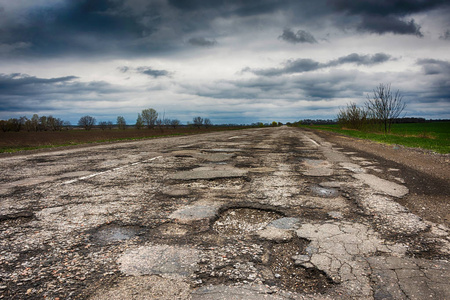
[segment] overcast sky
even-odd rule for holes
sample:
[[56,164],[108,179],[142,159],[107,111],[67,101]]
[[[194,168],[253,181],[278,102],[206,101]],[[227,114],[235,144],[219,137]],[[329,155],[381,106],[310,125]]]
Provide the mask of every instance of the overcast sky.
[[129,124],[134,124],[138,113],[144,108],[153,108],[168,118],[176,118],[185,123],[197,115],[210,118],[213,124],[267,122],[275,121],[290,122],[307,118],[334,119],[339,109],[351,101],[363,105],[367,95],[380,83],[391,84],[394,90],[399,89],[407,103],[406,116],[433,118],[450,118],[450,2],[446,0],[320,0],[309,1],[287,0],[58,0],[0,0],[0,120],[20,116],[51,115],[76,124],[81,115],[92,115],[99,121],[115,121],[118,115],[124,116]]

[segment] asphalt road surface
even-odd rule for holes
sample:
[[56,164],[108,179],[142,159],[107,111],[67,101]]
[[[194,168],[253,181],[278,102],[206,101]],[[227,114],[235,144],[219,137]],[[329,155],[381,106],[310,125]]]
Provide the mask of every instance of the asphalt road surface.
[[398,203],[409,194],[405,172],[362,152],[353,152],[326,141],[313,133],[296,128],[278,127],[213,133],[201,135],[109,144],[0,158],[0,299],[396,299],[450,299],[450,245],[449,230],[446,226],[423,219]]

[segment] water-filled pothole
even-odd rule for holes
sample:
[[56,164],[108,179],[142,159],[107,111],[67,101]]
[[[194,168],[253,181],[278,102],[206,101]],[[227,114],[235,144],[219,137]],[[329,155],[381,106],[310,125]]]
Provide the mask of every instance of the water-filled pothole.
[[339,194],[338,190],[334,188],[330,188],[318,186],[311,186],[310,189],[312,194],[319,197],[332,198],[339,196]]
[[251,208],[234,208],[223,212],[213,225],[213,230],[222,235],[233,236],[238,236],[240,237],[253,234],[257,231],[262,229],[271,222],[284,216],[278,212]]
[[105,243],[118,242],[128,240],[133,238],[139,235],[141,231],[141,228],[137,226],[129,226],[111,225],[107,225],[99,228],[92,234],[92,238],[94,242],[101,243]]

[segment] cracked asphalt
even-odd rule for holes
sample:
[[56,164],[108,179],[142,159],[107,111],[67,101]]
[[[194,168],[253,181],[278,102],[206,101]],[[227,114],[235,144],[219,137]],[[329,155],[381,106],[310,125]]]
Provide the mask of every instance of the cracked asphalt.
[[332,299],[450,299],[450,230],[444,225],[424,219],[400,204],[409,195],[408,172],[365,153],[346,150],[311,132],[296,128],[276,127],[117,143],[0,158],[0,299]]

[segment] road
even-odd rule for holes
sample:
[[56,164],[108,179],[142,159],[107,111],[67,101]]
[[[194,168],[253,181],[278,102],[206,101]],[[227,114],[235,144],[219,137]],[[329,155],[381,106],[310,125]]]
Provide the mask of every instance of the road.
[[398,203],[409,194],[403,171],[364,153],[341,148],[314,134],[297,128],[279,127],[222,132],[190,136],[117,143],[0,158],[0,299],[292,299],[450,299],[450,231],[445,225],[424,220]]

